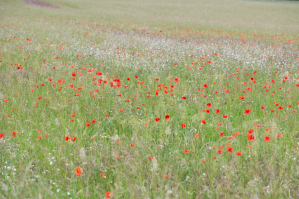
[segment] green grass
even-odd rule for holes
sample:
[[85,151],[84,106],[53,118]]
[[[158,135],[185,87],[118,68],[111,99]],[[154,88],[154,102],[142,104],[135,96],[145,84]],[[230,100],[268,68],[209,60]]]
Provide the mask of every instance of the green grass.
[[[0,13],[0,130],[5,136],[0,139],[0,198],[104,198],[110,191],[110,198],[178,198],[298,198],[299,179],[298,154],[298,139],[299,73],[297,5],[271,5],[259,3],[232,1],[91,1],[85,2],[64,0],[59,2],[48,1],[62,6],[58,9],[28,5],[21,1],[1,1]],[[248,132],[252,128],[256,140],[249,141]],[[78,177],[75,173],[78,166],[83,173]],[[66,136],[77,139],[66,141]],[[228,152],[229,147],[234,147],[232,153]],[[264,141],[268,135],[271,141]],[[220,115],[215,110],[220,108]]]

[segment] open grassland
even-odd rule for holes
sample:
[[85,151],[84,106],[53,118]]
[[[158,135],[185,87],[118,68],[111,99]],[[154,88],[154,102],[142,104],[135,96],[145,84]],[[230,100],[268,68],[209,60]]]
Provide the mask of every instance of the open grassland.
[[0,198],[299,198],[299,119],[298,114],[299,98],[298,11],[298,5],[282,5],[232,1],[100,1],[46,1],[53,4],[0,0]]
[[[287,4],[268,3],[252,1],[218,0],[162,0],[151,0],[147,1],[141,0],[131,0],[127,1],[123,0],[90,0],[82,2],[81,0],[62,0],[64,1],[49,0],[46,2],[51,2],[61,9],[51,9],[35,8],[30,5],[26,5],[18,0],[1,0],[1,15],[3,16],[1,20],[13,22],[14,20],[7,16],[15,14],[32,18],[31,23],[35,23],[34,20],[38,14],[38,10],[42,11],[44,16],[52,17],[58,19],[63,18],[66,19],[85,19],[89,21],[98,22],[101,20],[124,28],[133,23],[139,28],[146,27],[148,31],[152,26],[164,27],[168,30],[180,28],[194,30],[203,30],[207,29],[232,32],[237,31],[255,33],[268,33],[275,34],[290,33],[291,35],[298,34],[299,25],[298,22],[298,13],[299,3]],[[35,0],[24,0],[28,2]],[[59,20],[55,22],[60,24]]]

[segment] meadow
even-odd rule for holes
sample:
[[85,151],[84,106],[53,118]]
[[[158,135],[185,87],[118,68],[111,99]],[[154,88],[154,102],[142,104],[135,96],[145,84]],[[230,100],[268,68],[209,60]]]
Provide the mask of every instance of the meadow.
[[0,198],[254,198],[299,198],[299,109],[299,22],[299,4],[280,4],[244,1],[197,0],[173,0],[159,1],[155,0],[103,1],[56,0],[40,1],[0,0]]

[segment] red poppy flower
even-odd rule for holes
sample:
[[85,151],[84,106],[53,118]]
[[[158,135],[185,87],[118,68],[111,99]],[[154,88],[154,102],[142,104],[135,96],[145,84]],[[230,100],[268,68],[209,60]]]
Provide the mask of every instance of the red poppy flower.
[[253,134],[249,134],[251,135],[248,135],[247,139],[249,140],[247,141],[254,141],[255,139],[254,135]]
[[280,133],[278,133],[276,137],[277,138],[283,137],[284,136]]
[[5,136],[4,133],[1,133],[0,135],[0,139]]
[[204,120],[201,121],[202,124],[206,124],[206,121]]
[[235,138],[235,136],[233,135],[229,135],[231,136],[228,136],[229,141],[230,140]]
[[71,140],[74,141],[76,140],[76,137],[71,137]]
[[259,107],[262,109],[264,109],[264,106]]
[[90,123],[86,122],[86,126],[89,127],[90,125]]
[[239,156],[243,155],[242,154],[240,151],[236,151],[235,154]]
[[244,110],[246,111],[243,113],[248,114],[252,111],[250,109],[246,109],[248,110]]
[[223,115],[223,118],[228,118],[228,116],[227,115]]
[[13,138],[15,138],[18,132],[17,131],[14,131],[12,132]]
[[211,107],[211,103],[207,103],[207,107]]
[[263,141],[270,141],[270,137],[269,136],[265,136],[263,139]]
[[250,134],[251,134],[255,131],[253,129],[249,129],[248,132]]
[[220,137],[224,136],[224,134],[225,133],[221,132],[219,134]]
[[149,160],[152,161],[154,159],[151,157],[149,157]]
[[216,114],[220,114],[221,111],[218,109],[215,110]]
[[186,124],[182,124],[182,128],[186,127]]
[[133,148],[134,146],[133,142],[132,144],[131,142],[130,147]]
[[40,96],[37,98],[40,100],[43,98]]
[[160,118],[158,116],[155,120],[156,122],[160,121]]
[[205,89],[207,86],[207,84],[204,84]]
[[179,80],[179,78],[175,78],[174,81],[178,82]]
[[167,114],[165,117],[165,119],[169,119],[171,117]]
[[217,154],[222,154],[223,152],[220,148],[217,152]]
[[184,96],[181,98],[185,100],[187,98]]
[[232,153],[234,149],[233,147],[228,147],[227,150],[227,152]]
[[96,122],[93,118],[92,123],[96,123]]
[[104,173],[100,173],[101,178],[105,178],[105,174]]
[[105,193],[105,198],[110,198],[111,193],[108,191]]
[[78,176],[80,176],[82,174],[81,169],[81,167],[76,167],[76,172],[74,173]]

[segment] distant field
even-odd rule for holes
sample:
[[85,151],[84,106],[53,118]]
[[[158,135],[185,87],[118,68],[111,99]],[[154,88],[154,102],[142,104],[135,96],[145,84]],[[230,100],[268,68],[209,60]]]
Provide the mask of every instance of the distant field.
[[264,199],[299,198],[299,34],[299,5],[244,1],[194,0],[150,0],[146,1],[136,0],[109,1],[105,0],[70,1],[0,0],[0,199],[17,198],[155,198],[178,199],[237,198]]
[[[43,10],[43,15],[58,17],[66,17],[72,19],[79,18],[83,18],[96,21],[96,20],[103,19],[109,22],[124,22],[137,23],[142,26],[157,25],[161,25],[166,27],[177,28],[181,27],[186,28],[203,30],[209,28],[215,30],[250,32],[288,33],[293,34],[298,34],[299,26],[298,20],[299,16],[299,4],[281,4],[244,1],[224,0],[186,0],[182,1],[178,0],[167,0],[163,1],[155,0],[144,1],[138,0],[123,1],[107,0],[98,1],[94,0],[84,1],[69,0],[59,1],[50,0],[55,4],[62,5],[61,9],[57,9]],[[25,5],[20,1],[12,0],[14,1],[6,1],[5,6],[0,8],[2,16],[10,17],[13,13],[27,16],[29,12],[34,12],[29,14],[33,17],[40,8],[33,8]],[[2,20],[6,19],[2,17]]]

